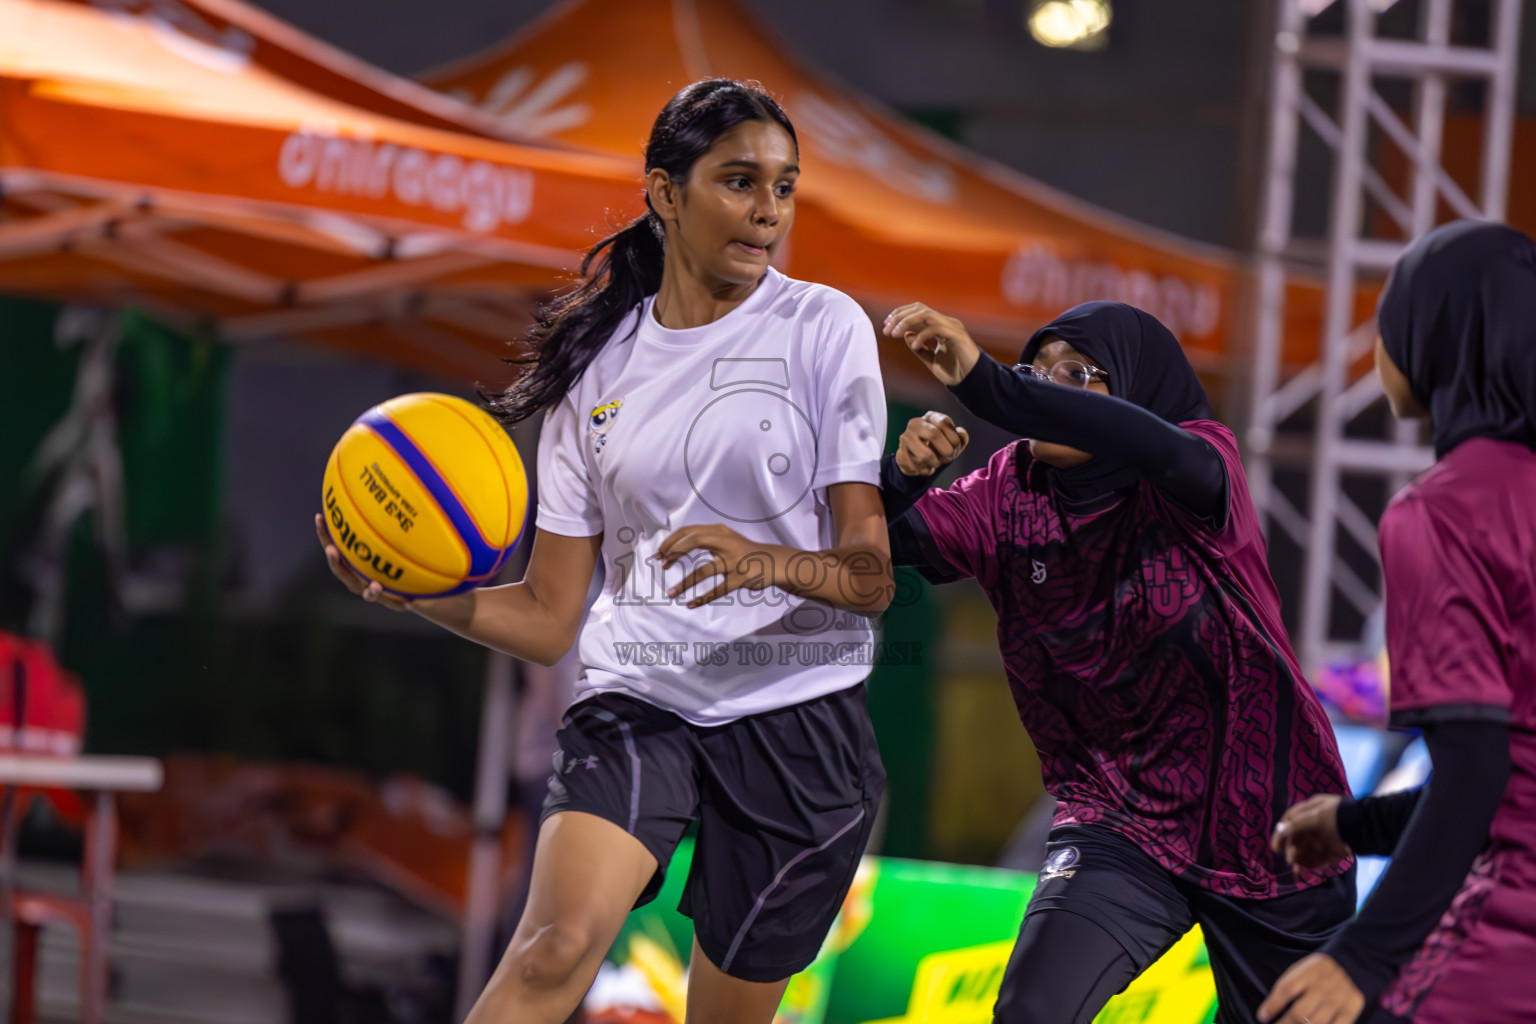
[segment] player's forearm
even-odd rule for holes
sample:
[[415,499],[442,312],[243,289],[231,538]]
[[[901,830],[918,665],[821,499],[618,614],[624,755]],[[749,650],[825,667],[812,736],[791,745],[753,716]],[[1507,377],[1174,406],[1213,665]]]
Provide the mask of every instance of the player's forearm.
[[1221,457],[1205,441],[1148,411],[1120,398],[1043,382],[983,355],[963,381],[950,389],[971,412],[1008,431],[1034,440],[1066,445],[1131,468],[1194,514],[1224,520],[1227,482]]
[[894,581],[889,553],[876,545],[850,544],[821,551],[807,551],[781,546],[769,546],[761,553],[772,562],[772,584],[787,593],[864,615],[879,615],[888,607],[894,594]]
[[1487,722],[1445,722],[1425,726],[1424,734],[1434,766],[1434,775],[1417,803],[1390,865],[1359,914],[1324,947],[1371,1002],[1421,946],[1459,891],[1476,857],[1486,846],[1489,828],[1502,799],[1510,768],[1507,726]]
[[411,609],[421,616],[467,639],[519,659],[551,666],[568,652],[574,641],[575,631],[571,624],[563,621],[539,597],[531,584],[525,581],[501,586],[480,588],[447,598],[412,602]]
[[881,496],[883,509],[888,523],[894,523],[902,518],[906,513],[928,490],[938,473],[910,477],[900,469],[895,452],[883,456],[881,467]]
[[1377,796],[1369,796],[1356,800],[1346,797],[1340,803],[1337,810],[1337,826],[1341,839],[1358,855],[1391,855],[1401,839],[1422,794],[1421,788]]

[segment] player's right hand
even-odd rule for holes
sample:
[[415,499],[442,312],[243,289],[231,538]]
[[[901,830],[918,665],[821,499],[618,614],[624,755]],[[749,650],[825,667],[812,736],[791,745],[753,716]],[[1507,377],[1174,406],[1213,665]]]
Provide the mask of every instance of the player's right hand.
[[957,426],[949,416],[935,411],[930,411],[921,417],[910,419],[900,438],[896,459],[898,467],[905,476],[928,476],[937,472],[960,455],[969,444],[969,435],[965,429]]
[[1274,852],[1283,854],[1291,868],[1316,869],[1334,865],[1352,853],[1340,836],[1337,824],[1337,811],[1342,798],[1338,795],[1320,794],[1292,806],[1282,816],[1273,833],[1271,845]]
[[883,323],[883,333],[888,337],[904,341],[908,347],[941,383],[951,387],[960,384],[982,356],[981,350],[958,319],[943,314],[922,303],[910,303],[893,310]]
[[395,595],[387,593],[378,582],[366,580],[350,570],[342,561],[338,550],[329,537],[321,515],[316,513],[315,522],[317,534],[331,572],[350,591],[368,601],[396,611],[408,610],[409,602]]

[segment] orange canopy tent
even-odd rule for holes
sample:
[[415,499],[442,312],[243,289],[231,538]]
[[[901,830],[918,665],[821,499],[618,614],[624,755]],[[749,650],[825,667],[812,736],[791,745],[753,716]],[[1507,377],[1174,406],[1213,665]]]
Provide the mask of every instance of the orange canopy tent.
[[[526,326],[531,299],[557,285],[582,250],[615,221],[638,211],[639,149],[655,111],[684,82],[713,73],[759,78],[787,99],[801,129],[807,169],[800,220],[786,259],[788,272],[844,288],[876,311],[919,295],[966,318],[1006,355],[1030,328],[1076,300],[1114,296],[1151,309],[1178,331],[1198,364],[1219,369],[1242,327],[1243,264],[1235,255],[1133,225],[966,153],[798,67],[727,0],[574,0],[505,46],[429,77],[429,83],[481,104],[479,111],[370,67],[236,0],[0,0],[0,290],[62,298],[144,303],[161,311],[213,317],[226,338],[300,334],[471,379],[500,372],[490,357]],[[1292,286],[1287,350],[1299,362],[1316,348],[1320,289]]]
[[480,111],[415,82],[384,71],[299,30],[256,7],[234,0],[65,0],[121,17],[145,19],[160,40],[179,52],[219,64],[249,64],[310,91],[369,112],[437,128],[520,141],[528,140],[508,130],[504,120]]
[[[1179,334],[1197,365],[1219,369],[1246,325],[1241,309],[1247,269],[1236,254],[1174,237],[1102,211],[952,145],[822,77],[790,58],[734,0],[569,0],[521,34],[486,52],[423,76],[423,81],[501,118],[507,131],[628,158],[638,174],[640,152],[655,114],[678,87],[711,74],[758,80],[784,101],[801,137],[803,166],[797,222],[784,263],[787,273],[841,287],[877,313],[918,298],[959,316],[986,335],[1000,354],[1016,354],[1016,341],[1066,307],[1088,299],[1115,298],[1149,309]],[[1293,292],[1290,343],[1297,360],[1316,348],[1321,288]]]
[[[376,71],[349,79],[347,63],[320,47],[305,61],[297,48],[260,42],[237,24],[212,22],[178,0],[0,0],[0,291],[66,300],[142,304],[174,318],[207,318],[228,338],[305,335],[470,380],[497,374],[505,343],[526,325],[530,298],[556,285],[596,235],[606,211],[631,216],[640,203],[632,161],[471,136],[479,115]],[[365,110],[283,77],[288,71],[364,103]]]

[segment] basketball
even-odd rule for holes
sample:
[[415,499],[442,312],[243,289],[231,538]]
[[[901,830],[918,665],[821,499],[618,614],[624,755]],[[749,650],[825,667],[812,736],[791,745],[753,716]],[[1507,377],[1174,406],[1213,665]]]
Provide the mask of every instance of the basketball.
[[462,592],[492,580],[522,536],[527,508],[528,484],[522,460],[502,426],[484,410],[464,400],[443,394],[419,393],[398,397],[366,411],[342,436],[329,457],[322,484],[323,513],[327,529],[344,562],[358,574],[405,598],[436,597]]

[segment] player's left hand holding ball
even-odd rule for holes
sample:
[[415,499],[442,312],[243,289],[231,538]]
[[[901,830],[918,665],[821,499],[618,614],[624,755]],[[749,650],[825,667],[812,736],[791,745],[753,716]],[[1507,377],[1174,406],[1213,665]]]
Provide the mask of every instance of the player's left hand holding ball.
[[315,523],[317,534],[331,572],[338,579],[354,594],[369,602],[378,604],[395,611],[407,611],[410,603],[402,598],[386,592],[378,582],[366,580],[343,564],[339,551],[327,533],[323,518],[320,514],[316,514]]
[[1261,1024],[1353,1024],[1364,1008],[1364,996],[1350,977],[1332,957],[1324,953],[1313,953],[1294,964],[1282,976],[1258,1010],[1257,1016]]

